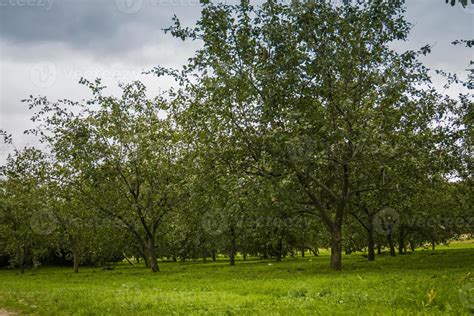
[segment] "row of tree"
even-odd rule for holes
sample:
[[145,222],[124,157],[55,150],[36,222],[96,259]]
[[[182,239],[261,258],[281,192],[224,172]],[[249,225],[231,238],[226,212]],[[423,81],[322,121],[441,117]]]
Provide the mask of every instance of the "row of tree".
[[[286,256],[310,251],[317,256],[319,248],[331,248],[331,268],[341,270],[343,252],[366,251],[369,261],[386,246],[393,256],[429,242],[432,246],[473,232],[472,158],[472,94],[461,94],[455,99],[438,93],[431,83],[430,71],[420,62],[420,56],[430,53],[429,45],[419,51],[395,52],[390,45],[395,41],[406,40],[410,26],[405,20],[403,1],[372,1],[362,4],[347,2],[336,6],[324,1],[285,4],[269,1],[256,9],[243,0],[239,5],[202,3],[202,17],[194,28],[183,27],[177,18],[167,31],[177,38],[200,41],[203,45],[181,70],[156,67],[150,74],[175,78],[176,87],[155,98],[149,98],[142,82],[123,84],[121,97],[107,95],[100,80],[79,82],[91,88],[92,98],[80,102],[61,100],[53,102],[44,97],[30,97],[25,101],[34,112],[32,119],[37,127],[27,132],[37,136],[44,149],[26,148],[9,156],[2,172],[0,196],[0,252],[11,264],[21,267],[51,261],[71,260],[77,273],[80,264],[98,264],[132,257],[142,259],[153,272],[159,271],[158,259],[216,258],[218,254],[227,254],[234,265],[236,255],[281,259]],[[447,85],[460,84],[472,90],[472,76],[463,82],[458,77],[439,72],[447,77]],[[469,47],[473,41],[457,41]],[[11,142],[10,137],[4,132],[5,142]]]

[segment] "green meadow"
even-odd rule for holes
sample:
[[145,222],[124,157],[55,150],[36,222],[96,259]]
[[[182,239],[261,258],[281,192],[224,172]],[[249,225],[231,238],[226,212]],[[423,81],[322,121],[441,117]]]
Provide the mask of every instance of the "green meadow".
[[236,266],[229,266],[224,257],[214,262],[161,262],[161,273],[153,274],[142,266],[122,263],[110,270],[90,267],[81,269],[80,274],[74,274],[69,267],[44,267],[21,274],[16,270],[0,270],[0,307],[19,314],[48,315],[212,315],[286,315],[305,314],[340,315],[344,314],[379,315],[391,314],[396,315],[471,315],[474,307],[472,294],[474,282],[474,241],[466,241],[440,247],[435,251],[419,249],[415,253],[391,257],[387,255],[378,256],[375,262],[368,262],[361,254],[345,255],[343,272],[335,272],[328,267],[328,255],[324,252],[318,257],[288,258],[280,262],[254,259],[237,261]]

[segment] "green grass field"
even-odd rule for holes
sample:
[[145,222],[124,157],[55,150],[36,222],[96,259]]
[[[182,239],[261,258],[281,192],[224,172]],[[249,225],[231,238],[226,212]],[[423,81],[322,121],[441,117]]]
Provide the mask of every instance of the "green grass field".
[[235,267],[229,266],[224,260],[205,264],[201,262],[171,263],[161,262],[162,272],[154,275],[142,267],[120,264],[113,270],[103,270],[99,268],[83,268],[79,274],[72,273],[70,268],[56,268],[42,267],[35,272],[27,271],[23,276],[14,270],[0,270],[0,308],[21,314],[56,315],[129,315],[210,314],[224,315],[255,314],[266,315],[325,314],[360,314],[381,315],[434,314],[471,315],[474,311],[473,289],[474,283],[474,241],[460,243],[454,243],[449,247],[440,247],[434,252],[426,250],[393,258],[385,255],[377,257],[376,262],[368,262],[360,255],[344,256],[344,270],[337,273],[328,269],[328,256],[288,259],[281,262],[255,260],[239,261]]

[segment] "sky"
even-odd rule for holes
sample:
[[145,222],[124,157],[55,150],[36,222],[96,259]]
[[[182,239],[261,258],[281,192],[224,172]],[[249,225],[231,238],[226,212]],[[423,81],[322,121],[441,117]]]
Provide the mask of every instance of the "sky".
[[[194,25],[200,15],[199,0],[0,0],[0,127],[13,135],[14,145],[0,145],[0,163],[4,161],[6,155],[14,149],[37,144],[35,140],[23,134],[24,130],[33,126],[29,119],[32,114],[21,100],[31,95],[47,96],[51,100],[66,98],[76,100],[90,97],[87,89],[77,83],[82,76],[92,80],[100,76],[113,94],[118,92],[117,83],[140,79],[147,85],[151,96],[173,84],[165,79],[157,79],[150,75],[142,75],[143,71],[149,70],[155,66],[178,67],[184,63],[200,45],[196,42],[184,42],[165,33],[161,30],[171,25],[171,18],[175,13],[185,25]],[[444,0],[407,0],[407,20],[414,24],[408,42],[394,44],[396,50],[418,49],[427,44],[433,45],[433,53],[423,59],[424,64],[433,69],[442,69],[459,74],[464,74],[470,60],[474,60],[473,50],[449,44],[456,39],[474,39],[474,4],[464,8],[460,5],[453,7],[446,4]],[[446,91],[455,95],[459,91]],[[220,0],[230,3],[237,0]],[[434,81],[441,87],[443,83]]]

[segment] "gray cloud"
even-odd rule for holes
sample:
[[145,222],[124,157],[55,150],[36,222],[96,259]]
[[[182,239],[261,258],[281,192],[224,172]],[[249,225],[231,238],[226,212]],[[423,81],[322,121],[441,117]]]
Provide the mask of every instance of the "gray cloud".
[[[150,87],[152,93],[171,85],[169,81],[142,76],[140,72],[156,65],[177,66],[184,63],[198,46],[197,42],[183,42],[163,33],[161,29],[170,25],[174,13],[186,24],[191,25],[199,18],[200,11],[199,0],[0,0],[0,128],[4,128],[13,133],[17,147],[34,143],[32,139],[23,136],[22,131],[31,125],[28,120],[30,114],[20,100],[31,94],[45,95],[52,99],[63,98],[80,99],[87,96],[87,90],[76,84],[81,75],[89,78],[102,77],[112,93],[116,92],[116,81],[144,80]],[[425,58],[426,65],[432,68],[440,68],[461,74],[474,56],[471,50],[450,44],[453,40],[474,38],[474,6],[463,9],[459,6],[453,7],[445,4],[445,0],[407,0],[407,19],[415,24],[408,42],[393,44],[397,50],[417,49],[427,44],[434,44],[433,53]],[[6,151],[5,147],[0,147],[0,156]],[[221,0],[235,4],[238,0]]]
[[[183,6],[163,5],[156,0],[84,0],[80,1],[72,0],[0,0],[4,2],[0,9],[0,21],[1,39],[9,45],[22,49],[26,49],[31,46],[39,46],[47,44],[54,46],[61,44],[74,50],[101,58],[107,58],[125,55],[130,52],[137,51],[148,45],[158,44],[171,39],[160,30],[171,24],[171,18],[174,12],[179,11],[186,21],[193,16],[197,17],[199,13],[199,6]],[[6,3],[5,1],[53,1],[51,8],[32,5],[20,6]],[[127,1],[141,3],[140,10],[133,14],[127,14],[120,10]]]

